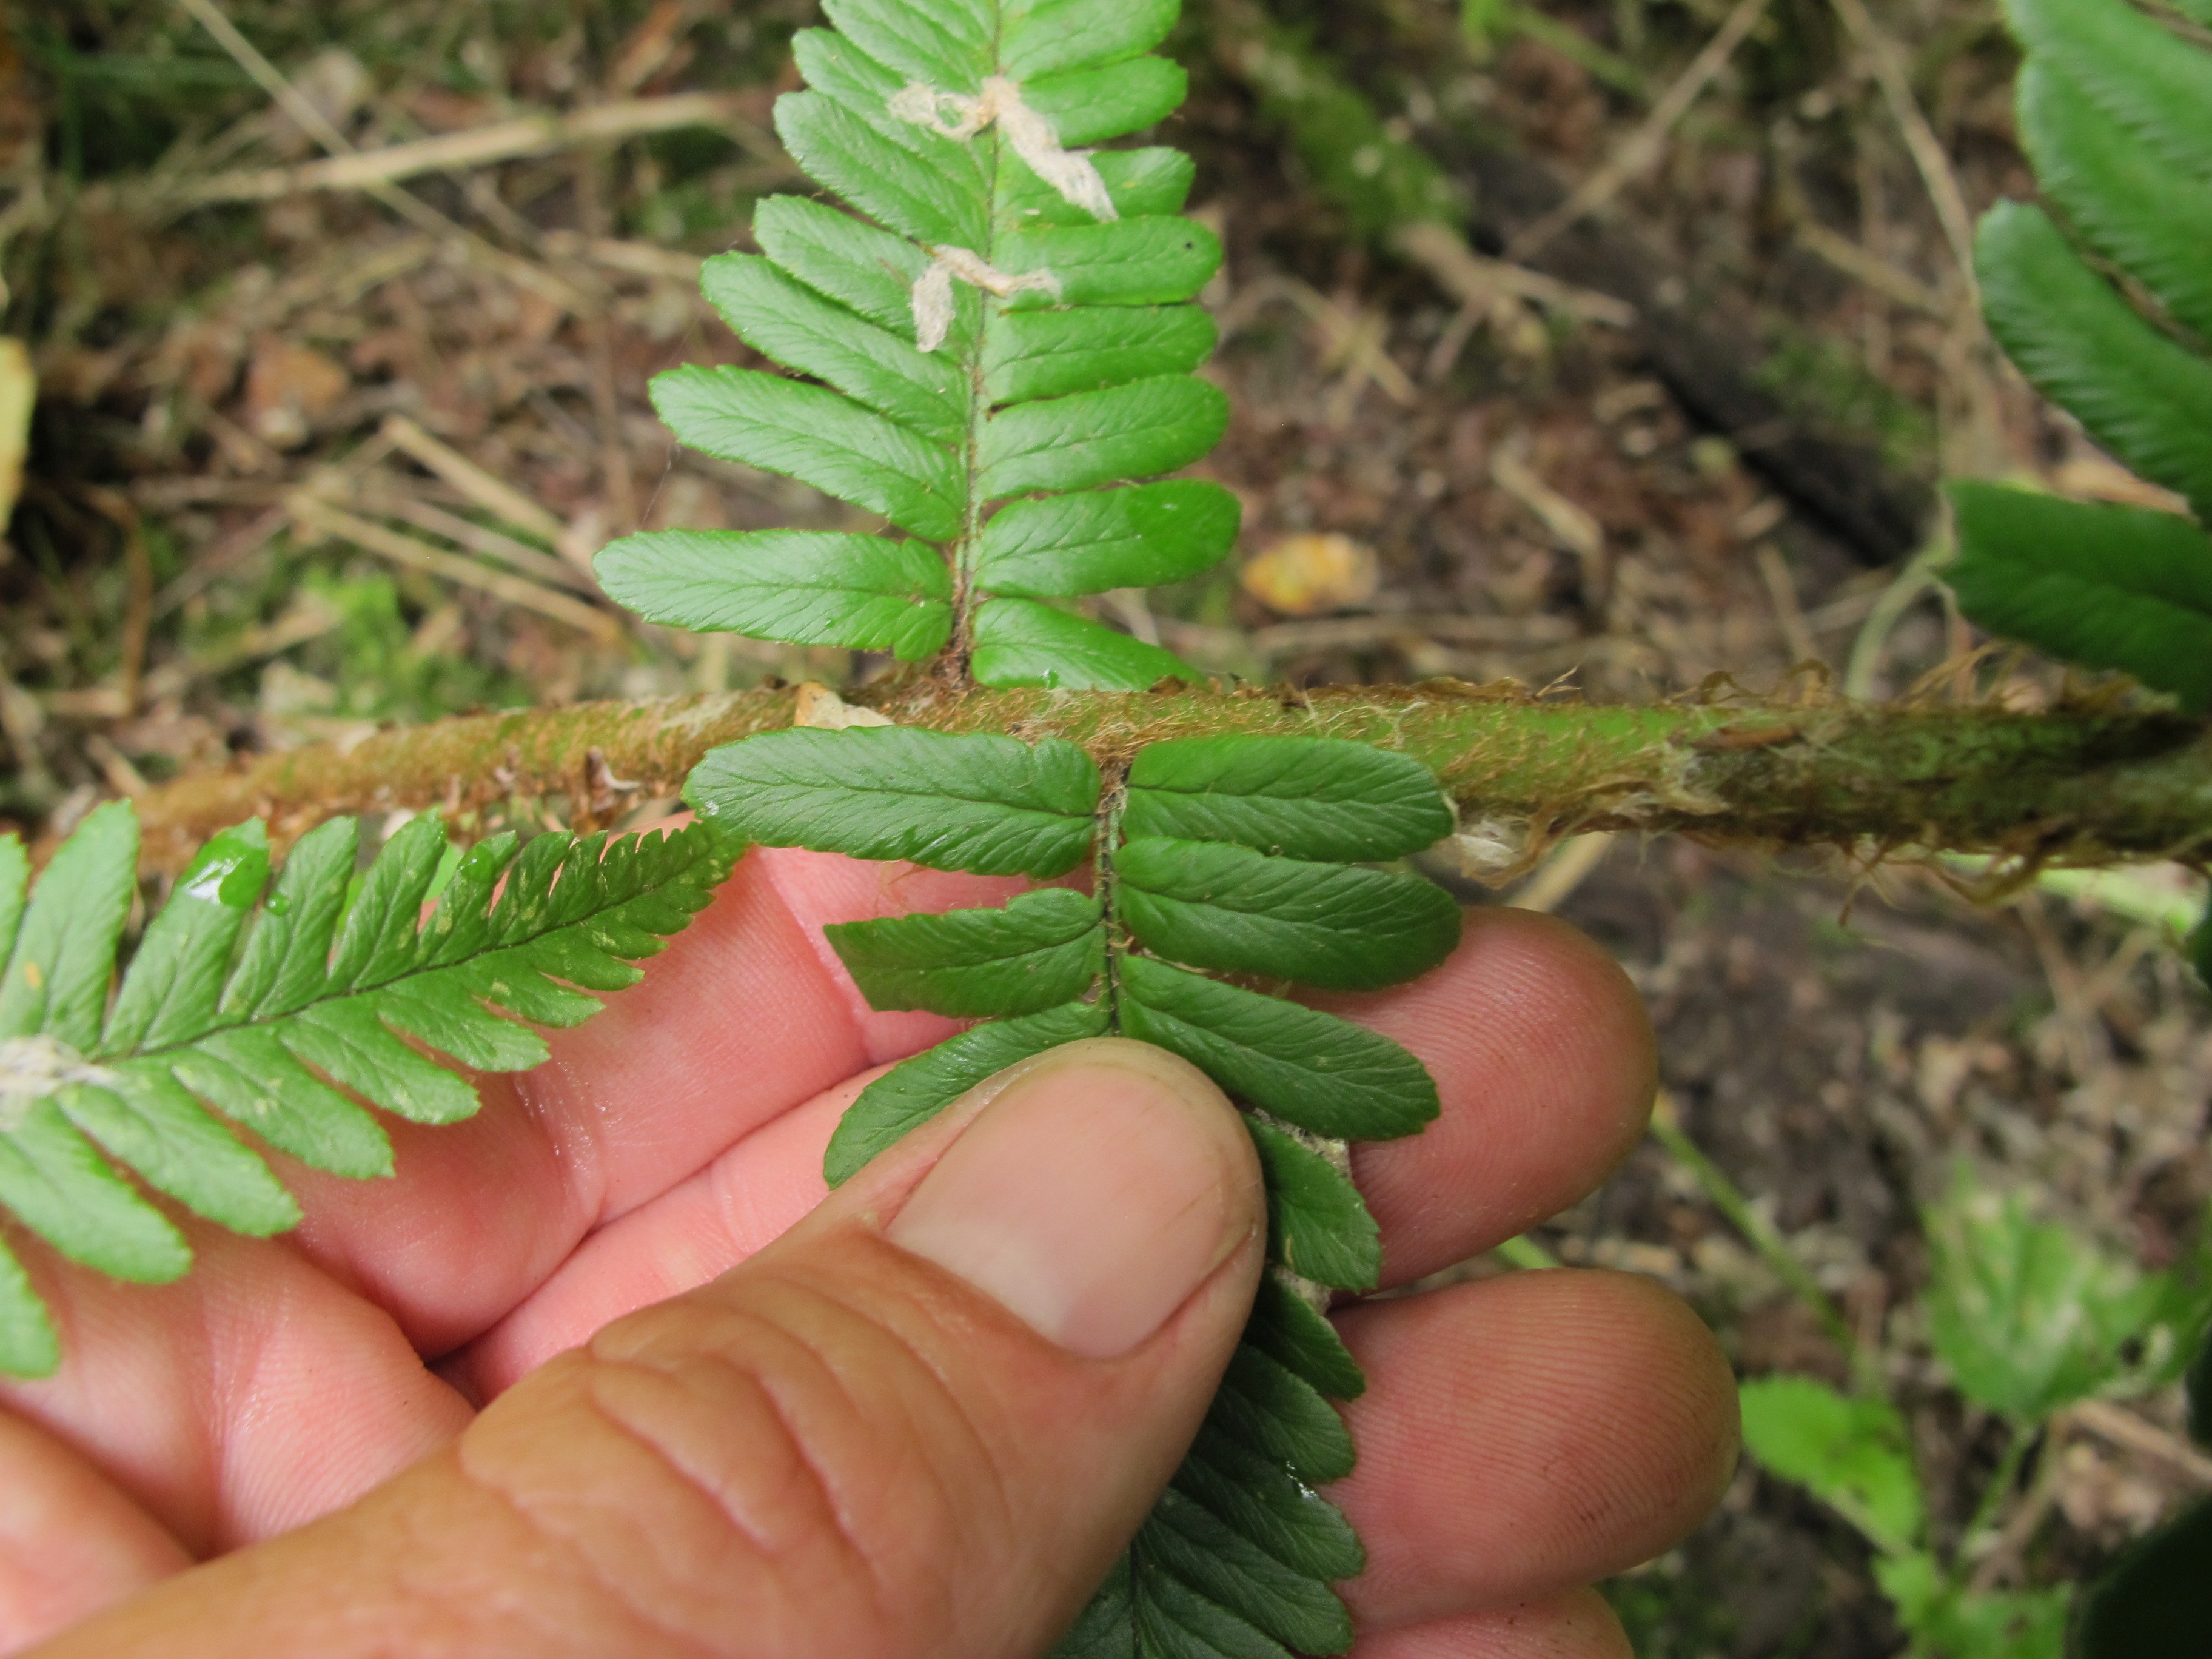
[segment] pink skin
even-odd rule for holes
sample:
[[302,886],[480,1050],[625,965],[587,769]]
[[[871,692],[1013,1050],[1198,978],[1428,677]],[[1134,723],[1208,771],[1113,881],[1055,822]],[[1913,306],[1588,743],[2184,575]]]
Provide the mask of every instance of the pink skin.
[[[485,1110],[468,1124],[432,1130],[392,1122],[399,1178],[358,1184],[283,1167],[309,1218],[290,1238],[257,1243],[192,1224],[201,1265],[171,1287],[122,1286],[19,1244],[58,1316],[68,1361],[58,1376],[0,1392],[0,1650],[21,1647],[194,1561],[267,1539],[346,1505],[456,1437],[483,1401],[620,1315],[707,1281],[776,1237],[822,1199],[821,1152],[839,1113],[877,1070],[957,1029],[936,1016],[869,1011],[821,937],[825,921],[1002,902],[1022,884],[763,849],[749,855],[715,902],[600,1018],[550,1039],[555,1058],[527,1075],[484,1079]],[[1668,1547],[1716,1497],[1734,1456],[1735,1407],[1725,1364],[1687,1311],[1646,1285],[1607,1274],[1520,1275],[1339,1315],[1372,1387],[1350,1410],[1364,1460],[1334,1494],[1368,1537],[1370,1570],[1347,1590],[1363,1632],[1360,1659],[1618,1655],[1610,1615],[1571,1588]],[[1599,1182],[1640,1134],[1654,1079],[1650,1032],[1624,976],[1579,934],[1540,917],[1498,911],[1475,915],[1455,956],[1416,985],[1328,1004],[1413,1048],[1440,1080],[1444,1116],[1418,1140],[1358,1149],[1358,1172],[1383,1230],[1387,1283],[1402,1283],[1495,1244],[1577,1200]]]

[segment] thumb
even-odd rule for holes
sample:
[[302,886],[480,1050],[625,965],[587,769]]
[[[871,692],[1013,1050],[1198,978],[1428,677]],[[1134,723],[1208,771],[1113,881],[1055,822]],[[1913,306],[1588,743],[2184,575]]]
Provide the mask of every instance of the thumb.
[[1072,1621],[1182,1456],[1234,1346],[1258,1274],[1265,1218],[1255,1153],[1226,1100],[1199,1071],[1144,1044],[1103,1039],[1054,1051],[990,1080],[855,1178],[777,1243],[705,1287],[621,1321],[503,1395],[451,1446],[344,1512],[179,1577],[65,1638],[56,1654],[527,1654],[533,1659],[742,1653],[748,1659],[996,1659],[1040,1655]]

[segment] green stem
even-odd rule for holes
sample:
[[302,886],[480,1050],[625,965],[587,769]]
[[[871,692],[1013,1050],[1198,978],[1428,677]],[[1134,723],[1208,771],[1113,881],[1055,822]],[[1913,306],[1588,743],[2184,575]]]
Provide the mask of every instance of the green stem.
[[[1413,686],[1233,691],[1182,688],[1135,695],[950,689],[916,678],[854,695],[902,724],[1074,739],[1110,766],[1154,740],[1212,733],[1308,734],[1359,740],[1412,754],[1435,769],[1470,827],[1540,847],[1552,836],[1585,830],[1684,831],[1716,842],[1983,852],[2076,866],[2203,855],[2212,847],[2212,740],[2200,725],[2166,716],[2077,711],[2022,716],[1990,709],[1691,703],[1629,707],[1539,700],[1514,684],[1482,688],[1443,680]],[[188,777],[140,798],[149,867],[174,869],[213,830],[258,814],[283,841],[335,812],[442,806],[459,812],[514,799],[565,793],[604,817],[621,804],[672,795],[709,748],[793,723],[792,692],[757,690],[473,716],[380,734],[349,748],[319,744],[265,757],[238,771]]]
[[1498,1246],[1493,1253],[1514,1267],[1532,1271],[1555,1269],[1561,1266],[1560,1261],[1541,1245],[1524,1235],[1514,1237]]
[[2032,1427],[2008,1421],[2010,1437],[1997,1466],[1980,1495],[1974,1514],[1962,1533],[1948,1574],[1954,1583],[1963,1584],[1970,1573],[1969,1554],[1977,1540],[1993,1528],[2017,1482],[2025,1457],[2037,1437]]
[[1676,1121],[1669,1103],[1662,1098],[1654,1111],[1650,1131],[1668,1153],[1693,1176],[1711,1202],[1751,1244],[1773,1273],[1815,1316],[1842,1352],[1851,1376],[1863,1382],[1863,1358],[1856,1338],[1843,1312],[1792,1251],[1778,1230],[1753,1207],[1741,1190],[1698,1148]]

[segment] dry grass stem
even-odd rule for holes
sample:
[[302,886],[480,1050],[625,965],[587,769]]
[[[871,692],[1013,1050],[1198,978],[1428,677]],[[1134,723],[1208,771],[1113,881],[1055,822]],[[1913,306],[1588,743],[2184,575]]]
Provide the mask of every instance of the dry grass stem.
[[585,632],[604,645],[611,645],[623,635],[623,625],[614,616],[519,574],[493,569],[335,507],[303,491],[291,497],[289,512],[300,528],[313,536],[343,539],[398,563],[485,592]]
[[434,173],[454,172],[694,127],[712,127],[769,158],[781,156],[774,139],[744,117],[741,100],[728,94],[698,93],[611,102],[568,112],[535,114],[429,138],[340,155],[295,167],[221,173],[181,187],[176,198],[185,205],[271,201],[316,191],[365,191]]

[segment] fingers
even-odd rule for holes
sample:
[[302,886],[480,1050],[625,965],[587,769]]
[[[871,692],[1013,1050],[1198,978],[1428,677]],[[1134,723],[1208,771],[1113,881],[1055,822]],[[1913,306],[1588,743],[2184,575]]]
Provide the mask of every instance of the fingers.
[[1352,1476],[1330,1492],[1367,1543],[1369,1568],[1345,1590],[1361,1627],[1382,1630],[1500,1608],[1597,1580],[1662,1553],[1692,1529],[1718,1499],[1733,1469],[1739,1430],[1734,1380],[1716,1342],[1687,1307],[1658,1285],[1625,1274],[1563,1271],[1521,1273],[1340,1313],[1338,1326],[1370,1378],[1369,1391],[1346,1410],[1360,1458]]
[[479,1405],[495,1397],[530,1371],[623,1316],[705,1284],[769,1244],[810,1213],[829,1194],[823,1171],[823,1151],[844,1110],[878,1073],[871,1072],[826,1092],[760,1128],[677,1188],[592,1235],[562,1267],[506,1319],[441,1364],[441,1372]]
[[[390,1318],[332,1282],[280,1243],[242,1239],[202,1223],[187,1227],[198,1261],[191,1277],[161,1287],[126,1285],[25,1253],[40,1292],[57,1313],[65,1364],[52,1378],[0,1385],[7,1407],[74,1449],[195,1556],[212,1553],[299,1525],[357,1497],[453,1437],[471,1414],[454,1390],[428,1375]],[[0,1487],[17,1478],[0,1447]]]
[[[1401,1283],[1484,1249],[1582,1198],[1624,1157],[1643,1129],[1654,1082],[1650,1033],[1632,987],[1615,965],[1575,929],[1528,913],[1500,911],[1470,916],[1461,948],[1429,977],[1379,995],[1333,1000],[1328,1005],[1408,1044],[1437,1078],[1443,1116],[1416,1140],[1357,1147],[1357,1172],[1382,1230],[1386,1283]],[[611,1318],[726,1270],[803,1213],[821,1194],[820,1157],[839,1115],[868,1079],[861,1077],[826,1092],[736,1144],[688,1182],[596,1234],[500,1326],[457,1358],[448,1374],[482,1400]],[[823,888],[841,908],[858,901],[838,886],[874,866],[822,860]]]
[[191,1559],[180,1544],[89,1464],[57,1441],[18,1418],[0,1415],[0,1651],[14,1652],[187,1566]]
[[1634,1146],[1647,1121],[1656,1079],[1655,1041],[1638,997],[1617,964],[1580,932],[1548,916],[1497,908],[1470,913],[1458,951],[1428,976],[1385,993],[1321,1003],[1407,1045],[1437,1079],[1443,1115],[1416,1139],[1356,1146],[1353,1172],[1382,1231],[1384,1285],[1403,1284],[1491,1248],[1575,1203],[1595,1188]]
[[1359,1639],[1352,1659],[1635,1659],[1625,1632],[1602,1597],[1595,1590],[1583,1589],[1545,1601],[1524,1602],[1492,1612],[1448,1619]]
[[544,1659],[675,1651],[763,1659],[1039,1653],[1067,1626],[1182,1454],[1234,1344],[1259,1267],[1264,1212],[1254,1153],[1228,1103],[1192,1067],[1141,1046],[1107,1041],[1060,1051],[991,1084],[878,1161],[783,1238],[710,1286],[622,1322],[509,1390],[454,1445],[341,1516],[177,1577],[64,1638],[52,1656],[522,1652]]

